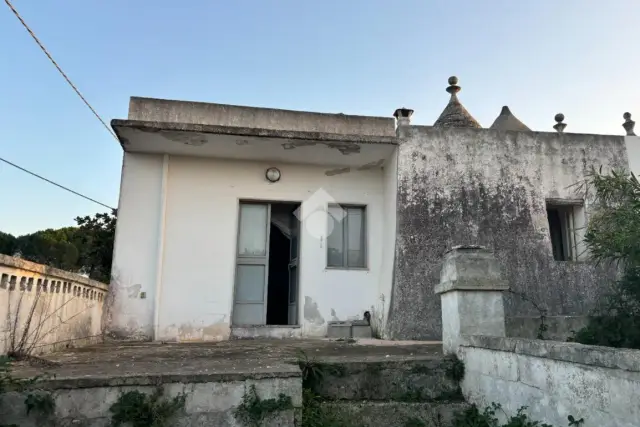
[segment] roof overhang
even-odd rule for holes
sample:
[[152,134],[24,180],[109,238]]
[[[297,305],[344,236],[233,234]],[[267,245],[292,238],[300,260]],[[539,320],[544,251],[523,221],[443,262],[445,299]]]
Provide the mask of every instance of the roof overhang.
[[291,163],[362,167],[370,165],[381,165],[394,151],[399,142],[396,136],[368,136],[280,130],[226,126],[127,120],[112,120],[111,124],[125,152],[154,153],[164,153],[174,155],[262,161],[273,161]]

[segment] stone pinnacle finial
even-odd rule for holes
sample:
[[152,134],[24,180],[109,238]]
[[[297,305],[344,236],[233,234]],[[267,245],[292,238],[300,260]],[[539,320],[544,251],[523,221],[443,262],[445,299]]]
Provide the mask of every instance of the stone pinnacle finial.
[[457,85],[458,81],[458,79],[456,76],[453,76],[449,77],[448,82],[450,86],[448,87],[447,87],[446,91],[452,95],[454,95],[458,93],[461,89],[461,87]]
[[562,113],[557,113],[554,118],[557,123],[557,124],[553,126],[555,130],[559,133],[563,133],[565,128],[566,128],[567,124],[563,123],[563,121],[565,117]]
[[623,119],[624,117],[625,121],[622,125],[626,132],[627,137],[628,136],[635,136],[636,134],[634,133],[635,121],[631,120],[631,115],[628,111],[623,114]]

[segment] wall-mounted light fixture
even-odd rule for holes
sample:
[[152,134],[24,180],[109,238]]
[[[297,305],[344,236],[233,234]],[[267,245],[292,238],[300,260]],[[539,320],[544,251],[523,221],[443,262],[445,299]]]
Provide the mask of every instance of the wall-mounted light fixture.
[[277,182],[279,181],[281,177],[281,173],[279,169],[274,167],[269,167],[266,171],[265,175],[267,180],[273,183]]

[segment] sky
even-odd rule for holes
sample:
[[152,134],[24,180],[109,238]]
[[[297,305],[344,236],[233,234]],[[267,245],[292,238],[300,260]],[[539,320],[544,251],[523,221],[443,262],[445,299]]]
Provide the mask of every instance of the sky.
[[[457,75],[462,90],[458,97],[482,126],[489,127],[505,104],[513,113],[533,130],[552,131],[555,113],[565,113],[566,132],[623,134],[622,115],[627,110],[640,120],[640,57],[638,53],[640,0],[459,0],[455,2],[435,0],[219,0],[12,0],[17,9],[63,69],[107,123],[113,118],[126,118],[129,96],[140,96],[361,115],[391,116],[396,107],[414,108],[413,124],[431,125],[448,102],[447,77]],[[113,207],[117,207],[123,150],[56,71],[6,5],[0,1],[0,156]],[[102,212],[106,209],[0,163],[0,231],[20,235],[43,229],[74,225],[74,217]]]

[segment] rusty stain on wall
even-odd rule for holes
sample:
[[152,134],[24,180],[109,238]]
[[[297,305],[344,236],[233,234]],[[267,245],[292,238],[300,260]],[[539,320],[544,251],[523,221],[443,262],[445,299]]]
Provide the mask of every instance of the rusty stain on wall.
[[333,169],[325,171],[325,175],[328,176],[333,176],[341,174],[348,173],[351,171],[350,167],[343,167],[345,168],[341,168]]

